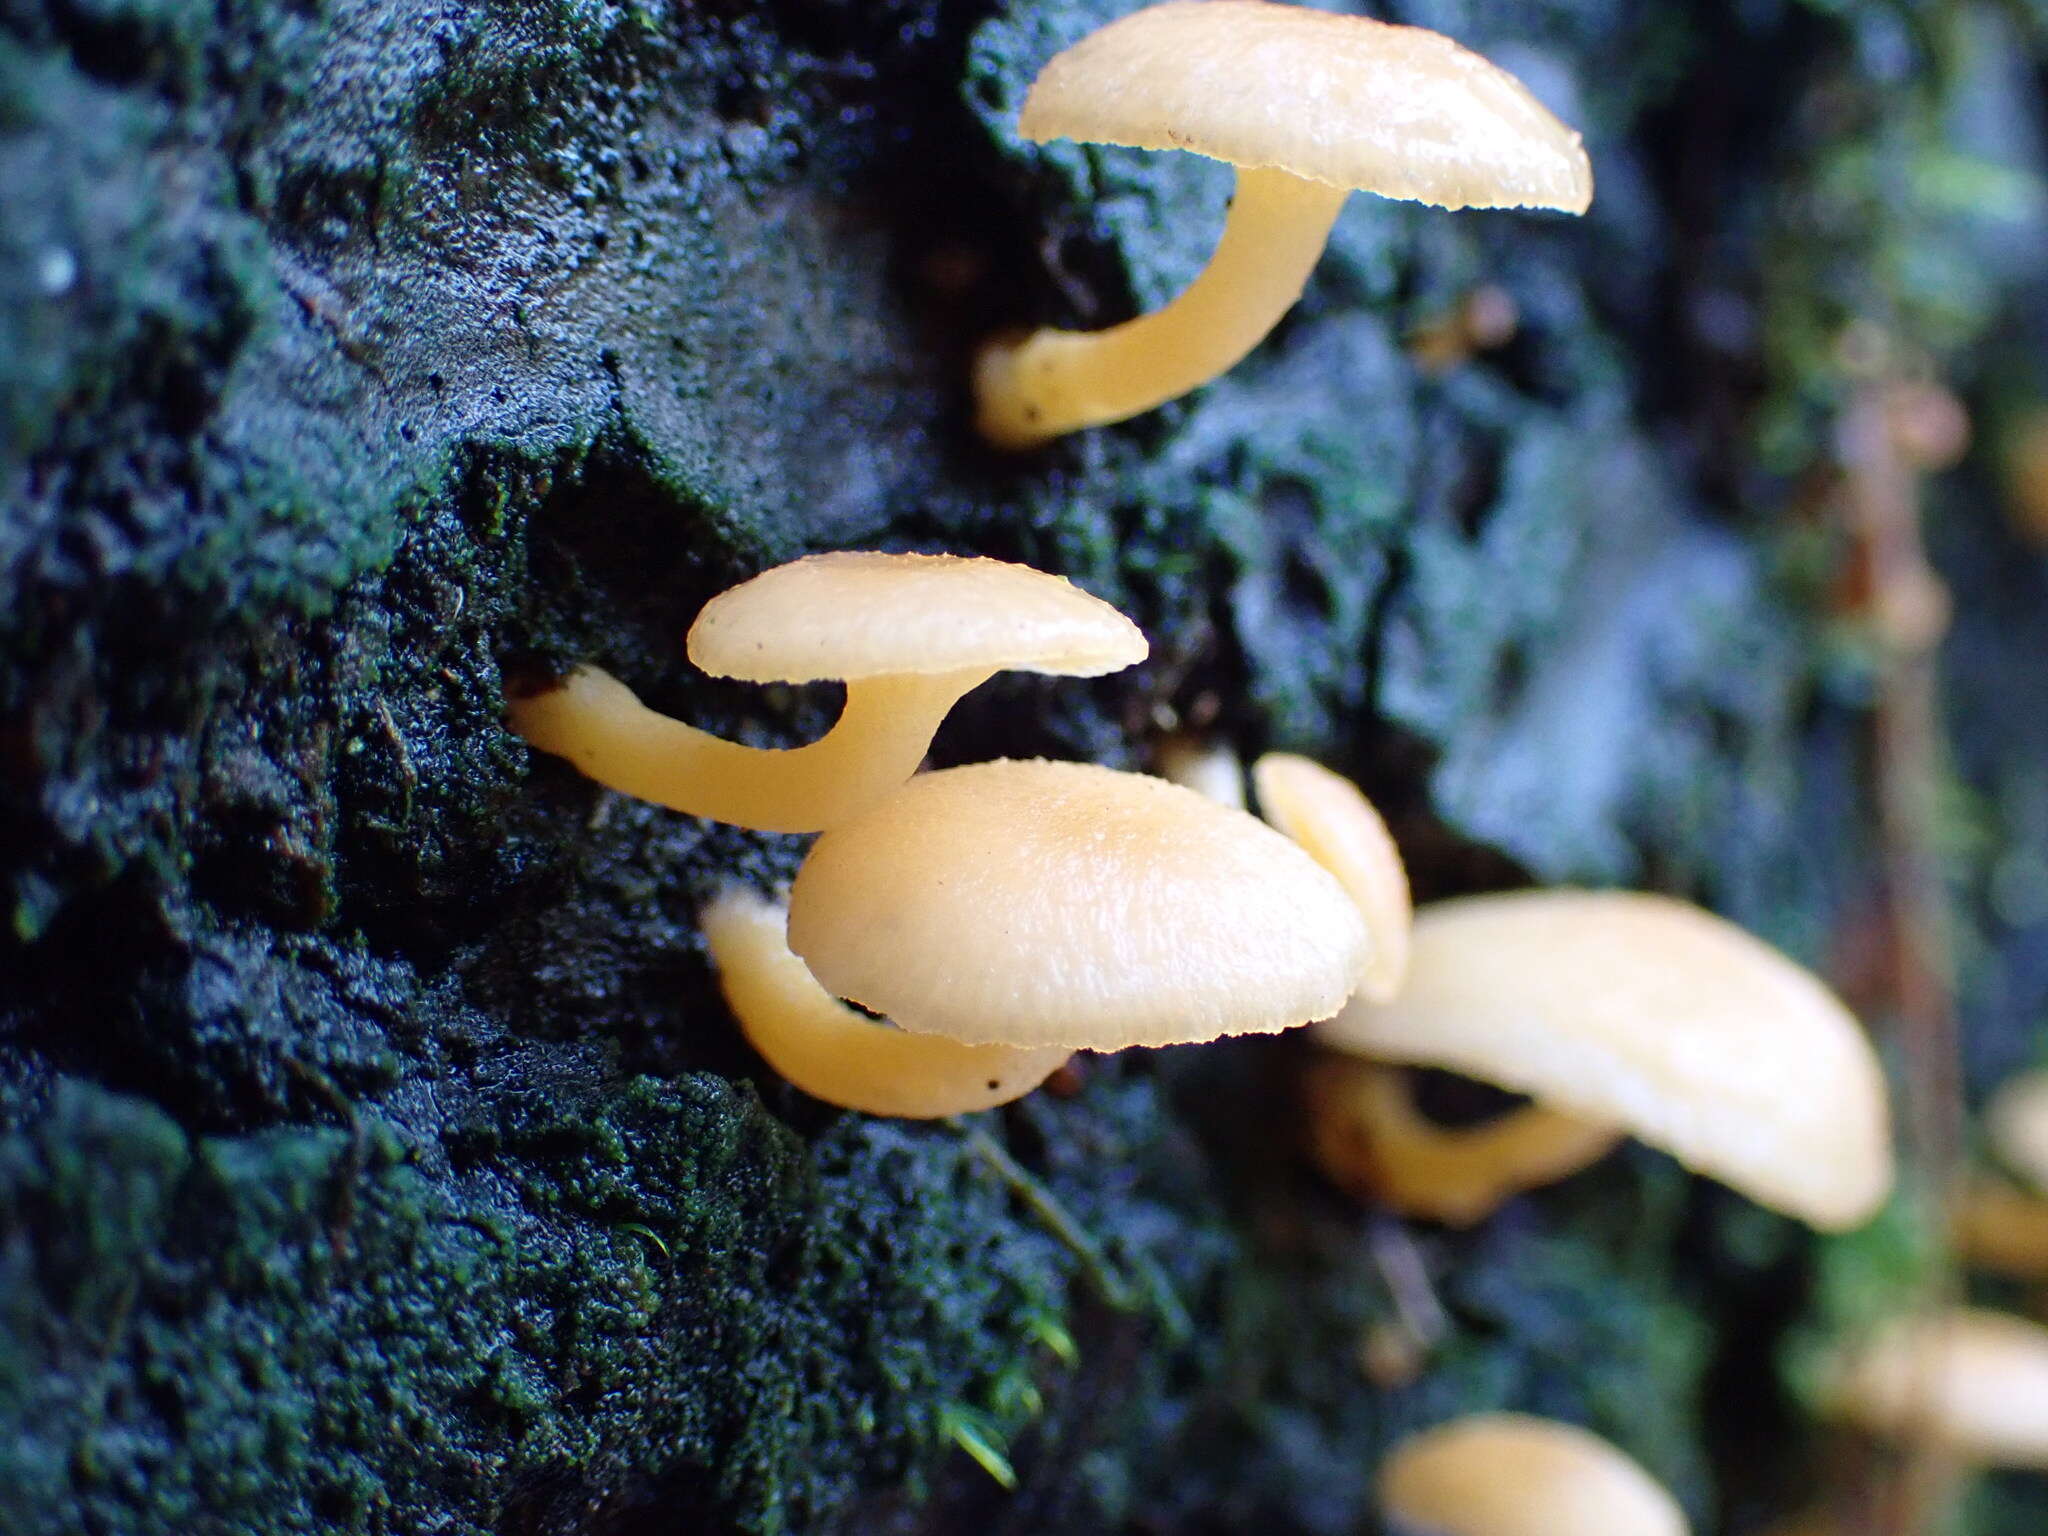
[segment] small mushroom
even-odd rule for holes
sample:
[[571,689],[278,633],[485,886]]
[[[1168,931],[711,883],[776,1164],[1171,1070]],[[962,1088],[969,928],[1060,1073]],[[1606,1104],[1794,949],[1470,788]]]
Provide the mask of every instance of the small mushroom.
[[1310,1154],[1332,1182],[1359,1199],[1384,1205],[1402,1214],[1460,1227],[1476,1225],[1514,1195],[1568,1178],[1604,1156],[1625,1134],[1612,1125],[1589,1122],[1539,1104],[1517,1107],[1481,1125],[1455,1128],[1434,1124],[1414,1104],[1410,1074],[1403,1068],[1325,1053],[1307,1069],[1306,1089]]
[[1899,1318],[1838,1359],[1830,1369],[1826,1395],[1831,1410],[1842,1418],[1887,1439],[1931,1438],[1976,1465],[2048,1470],[2048,1327],[2014,1316],[1984,1309],[1958,1308],[1943,1312]]
[[789,944],[830,992],[888,1015],[905,1029],[969,1042],[1105,1050],[1206,1040],[1223,1034],[1279,1031],[1335,1012],[1358,983],[1368,952],[1363,920],[1337,881],[1291,841],[1251,818],[1163,780],[1077,763],[1000,760],[920,775],[856,818],[828,829],[813,846],[792,887]]
[[1035,82],[1019,117],[1024,137],[1189,150],[1236,166],[1237,190],[1219,243],[1206,270],[1166,308],[1100,332],[1039,331],[989,342],[977,362],[978,423],[986,439],[1007,449],[1033,446],[1080,428],[1123,420],[1171,400],[1227,370],[1249,352],[1299,297],[1345,198],[1353,188],[1447,207],[1546,207],[1582,213],[1592,197],[1591,171],[1577,135],[1564,127],[1510,74],[1434,31],[1262,0],[1168,0],[1116,20],[1051,59]]
[[709,674],[757,683],[844,680],[847,694],[841,716],[827,735],[804,747],[775,751],[730,742],[645,707],[625,685],[594,667],[579,667],[557,688],[511,701],[510,726],[533,746],[567,758],[588,776],[615,790],[689,814],[768,832],[813,832],[844,819],[901,784],[917,770],[940,723],[960,697],[1003,669],[1094,677],[1132,665],[1148,653],[1144,637],[1123,614],[1062,578],[993,559],[845,551],[813,556],[774,568],[712,599],[692,626],[687,643],[690,660]]
[[1462,296],[1450,310],[1417,327],[1406,339],[1406,350],[1422,372],[1438,376],[1460,365],[1475,354],[1504,346],[1513,339],[1520,325],[1520,309],[1507,289],[1495,284],[1481,284]]
[[864,1016],[826,992],[787,944],[785,906],[751,890],[738,886],[722,892],[700,913],[700,922],[727,1001],[752,1047],[778,1074],[816,1099],[865,1113],[906,1118],[935,1118],[995,1107],[1029,1094],[1068,1059],[1065,1049],[967,1045],[938,1036],[913,1034]]
[[2048,1192],[2048,1068],[2015,1075],[2001,1085],[1986,1108],[1985,1119],[1993,1148],[2002,1162],[2039,1191]]
[[2032,545],[2048,544],[2048,406],[2036,404],[2019,417],[2004,435],[2000,459],[2009,516],[2017,533]]
[[1893,1182],[1888,1103],[1881,1067],[1859,1023],[1816,977],[1742,929],[1679,900],[1626,892],[1526,891],[1436,903],[1418,913],[1408,982],[1391,1003],[1355,1002],[1315,1031],[1323,1045],[1373,1059],[1447,1068],[1507,1088],[1589,1121],[1613,1123],[1762,1203],[1830,1231],[1858,1226],[1878,1209]]
[[1398,993],[1407,969],[1414,909],[1405,866],[1382,817],[1352,781],[1302,756],[1270,752],[1254,763],[1253,782],[1263,818],[1298,843],[1337,878],[1360,908],[1372,941],[1372,957],[1357,996],[1370,1001],[1385,1001]]
[[1523,1414],[1481,1413],[1457,1419],[1411,1437],[1395,1447],[1379,1471],[1378,1494],[1382,1508],[1398,1528],[1440,1536],[1687,1536],[1689,1525],[1673,1497],[1635,1462],[1603,1438],[1573,1425]]
[[1243,811],[1246,806],[1243,762],[1234,750],[1225,743],[1206,741],[1192,734],[1181,733],[1166,737],[1154,752],[1154,768],[1160,777],[1201,794],[1220,805]]

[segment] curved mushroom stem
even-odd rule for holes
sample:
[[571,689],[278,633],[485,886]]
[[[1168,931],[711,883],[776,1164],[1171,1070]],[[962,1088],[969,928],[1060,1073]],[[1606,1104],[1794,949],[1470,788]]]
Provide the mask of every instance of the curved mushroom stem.
[[848,818],[908,780],[917,770],[939,725],[959,698],[994,674],[987,670],[887,677],[847,683],[842,714],[829,733],[807,746],[784,750],[742,746],[649,709],[623,684],[598,668],[578,667],[557,689],[510,702],[509,723],[516,733],[541,750],[565,757],[587,776],[620,792],[686,813],[756,830],[790,833],[815,832]]
[[1604,1156],[1623,1137],[1619,1129],[1581,1120],[1536,1103],[1522,1106],[1484,1124],[1464,1129],[1435,1125],[1414,1106],[1408,1073],[1381,1063],[1333,1058],[1314,1064],[1308,1083],[1312,1150],[1325,1173],[1352,1194],[1377,1200],[1401,1213],[1464,1228],[1485,1219],[1513,1195],[1562,1180]]
[[785,907],[749,890],[739,887],[722,892],[699,916],[727,1001],[752,1047],[778,1074],[811,1096],[844,1108],[903,1118],[937,1118],[995,1107],[1030,1093],[1069,1058],[1067,1049],[964,1044],[942,1037],[910,1033],[867,1017],[830,995],[787,945]]
[[1241,167],[1222,237],[1204,271],[1166,307],[1100,332],[1072,332],[1050,328],[985,344],[976,364],[977,423],[985,438],[1002,448],[1025,449],[1078,429],[1124,420],[1178,397],[1234,366],[1267,334],[1299,297],[1349,190],[1270,168]]

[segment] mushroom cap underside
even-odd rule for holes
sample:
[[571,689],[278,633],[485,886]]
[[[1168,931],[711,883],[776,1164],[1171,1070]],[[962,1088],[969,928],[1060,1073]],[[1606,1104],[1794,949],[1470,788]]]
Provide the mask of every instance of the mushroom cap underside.
[[711,675],[758,683],[803,682],[1014,669],[1069,676],[1099,676],[1143,661],[1148,648],[1142,632],[1118,610],[1060,577],[1022,565],[979,557],[848,551],[810,556],[764,572],[707,602],[688,634],[691,663]]
[[1052,58],[1034,83],[1019,118],[1023,136],[1040,142],[1060,138],[1154,149],[1186,149],[1240,166],[1271,167],[1319,182],[1447,207],[1544,207],[1582,213],[1592,198],[1592,173],[1578,134],[1563,126],[1515,77],[1440,33],[1262,0],[1169,0],[1115,20]]
[[1619,892],[1529,891],[1435,903],[1417,914],[1408,978],[1390,1003],[1354,1002],[1317,1032],[1327,1046],[1378,1059],[1447,1068],[1523,1093],[1589,1120],[1611,1122],[1762,1203],[1832,1231],[1858,1225],[1877,1210],[1892,1182],[1889,1109],[1881,1066],[1860,1024],[1817,978],[1746,931],[1684,902],[1655,895]]
[[1078,763],[1001,760],[921,775],[868,812],[823,834],[792,886],[789,941],[829,991],[891,1016],[901,1027],[973,1042],[1111,1050],[1285,1029],[1335,1012],[1359,981],[1367,951],[1363,920],[1337,881],[1292,842],[1248,815],[1161,780]]

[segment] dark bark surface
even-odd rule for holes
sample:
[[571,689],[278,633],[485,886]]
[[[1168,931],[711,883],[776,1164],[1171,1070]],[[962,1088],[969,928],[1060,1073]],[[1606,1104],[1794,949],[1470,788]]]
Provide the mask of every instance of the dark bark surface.
[[[1353,200],[1302,305],[1244,366],[1184,403],[1021,459],[990,454],[967,432],[961,379],[974,341],[1021,319],[1100,324],[1161,300],[1200,264],[1228,187],[1205,161],[1018,142],[1014,108],[1044,57],[1125,6],[905,0],[506,0],[470,7],[398,0],[0,0],[0,1530],[16,1532],[1351,1531],[1370,1528],[1370,1470],[1390,1437],[1464,1407],[1511,1405],[1591,1423],[1672,1484],[1705,1529],[1742,1530],[1805,1486],[1814,1448],[1779,1362],[1787,1336],[1881,1292],[1903,1262],[1893,1228],[1825,1246],[1639,1148],[1462,1236],[1350,1209],[1298,1162],[1289,1039],[1092,1062],[1079,1089],[954,1126],[831,1112],[776,1081],[746,1052],[711,986],[692,912],[723,881],[785,877],[803,843],[713,828],[604,793],[502,729],[506,684],[592,659],[677,715],[767,744],[815,733],[833,702],[703,682],[680,643],[703,599],[764,565],[815,549],[879,546],[986,552],[1065,572],[1145,625],[1152,661],[1096,684],[1001,678],[966,701],[938,742],[941,760],[1038,754],[1138,765],[1164,721],[1197,719],[1248,754],[1282,745],[1354,773],[1387,809],[1423,896],[1542,880],[1670,888],[1726,912],[1855,986],[1873,879],[1868,656],[1830,498],[1854,321],[1970,398],[1979,447],[1933,497],[1935,549],[1956,591],[1947,790],[1973,1093],[2038,1053],[2048,980],[2048,560],[2000,517],[1999,444],[2048,393],[2048,276],[2038,182],[2043,17],[2022,5],[1420,0],[1384,12],[1446,29],[1519,71],[1587,133],[1601,188],[1584,223]],[[1374,1386],[1359,1355],[1413,1257],[1446,1307],[1450,1332],[1412,1385]],[[1522,325],[1506,348],[1432,374],[1409,345],[1481,282],[1512,294]],[[2017,1479],[1978,1498],[1980,1532],[2039,1530],[2041,1490]]]

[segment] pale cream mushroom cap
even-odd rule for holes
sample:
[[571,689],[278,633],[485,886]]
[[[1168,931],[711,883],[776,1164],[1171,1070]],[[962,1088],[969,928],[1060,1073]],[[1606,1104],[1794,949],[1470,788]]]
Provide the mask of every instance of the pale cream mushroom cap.
[[1926,1435],[1938,1439],[1963,1458],[1984,1465],[2048,1469],[2048,1327],[2018,1317],[1983,1309],[1960,1308],[1927,1316],[1900,1318],[1836,1362],[1828,1390],[1830,1406],[1840,1417],[1888,1438]]
[[1455,1420],[1405,1440],[1393,1450],[1379,1472],[1378,1493],[1383,1510],[1399,1525],[1433,1536],[1687,1536],[1688,1522],[1670,1494],[1629,1457],[1602,1438],[1576,1426],[1517,1413],[1482,1413]]
[[975,671],[1026,670],[1056,675],[1097,676],[1143,661],[1148,646],[1139,628],[1113,607],[1059,576],[988,558],[856,551],[815,555],[773,568],[713,598],[701,611],[687,637],[689,659],[707,674],[758,683],[845,680]]
[[1165,781],[1086,764],[1001,760],[921,775],[862,815],[828,830],[814,845],[792,888],[789,940],[828,991],[888,1015],[904,1028],[972,1042],[1111,1050],[1282,1030],[1335,1012],[1358,982],[1367,954],[1363,921],[1338,883],[1295,844],[1251,817]]
[[1993,1146],[2002,1162],[2040,1191],[2048,1191],[2048,1069],[2025,1072],[2009,1079],[1997,1090],[1986,1110],[1986,1122]]
[[1817,978],[1746,931],[1684,902],[1651,894],[1530,891],[1460,899],[1427,906],[1417,916],[1409,975],[1400,996],[1385,1004],[1355,1002],[1317,1031],[1325,1045],[1378,1059],[1443,1067],[1521,1092],[1588,1120],[1611,1122],[1762,1203],[1829,1231],[1855,1227],[1877,1211],[1892,1183],[1889,1110],[1882,1070],[1862,1026]]
[[1261,0],[1172,0],[1123,16],[1054,57],[1036,79],[1020,115],[1020,131],[1036,142],[1062,138],[1151,149],[1185,149],[1243,167],[1274,168],[1326,184],[1452,208],[1531,206],[1583,212],[1592,197],[1592,174],[1578,134],[1562,125],[1514,76],[1436,32]]
[[1297,842],[1336,877],[1361,908],[1372,944],[1371,959],[1358,996],[1370,1001],[1386,1001],[1399,991],[1407,970],[1413,914],[1411,893],[1404,863],[1382,817],[1352,781],[1302,756],[1269,752],[1254,764],[1253,779],[1259,807],[1266,820]]

